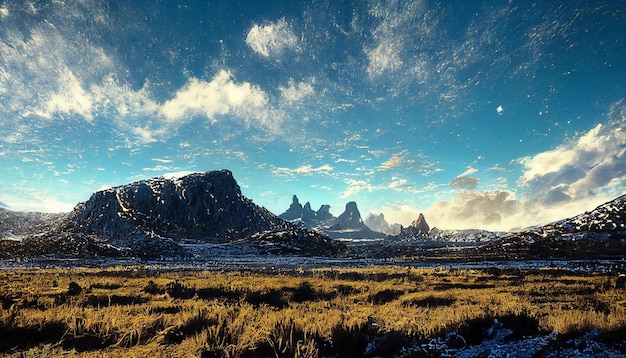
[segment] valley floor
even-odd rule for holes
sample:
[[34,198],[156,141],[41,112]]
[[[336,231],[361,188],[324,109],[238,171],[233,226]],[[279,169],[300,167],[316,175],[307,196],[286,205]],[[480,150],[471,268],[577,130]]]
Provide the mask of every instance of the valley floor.
[[20,357],[54,357],[58,356],[111,357],[372,357],[609,357],[626,355],[626,292],[624,279],[615,273],[547,267],[438,267],[422,268],[394,266],[336,267],[241,267],[237,269],[167,269],[163,267],[137,265],[100,268],[45,268],[5,267],[0,270],[0,304],[0,355]]

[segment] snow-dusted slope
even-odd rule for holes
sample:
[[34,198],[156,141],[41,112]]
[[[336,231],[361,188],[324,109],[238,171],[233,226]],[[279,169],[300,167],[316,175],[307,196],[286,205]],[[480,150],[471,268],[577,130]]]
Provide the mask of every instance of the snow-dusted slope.
[[111,237],[126,235],[139,229],[174,238],[196,239],[206,241],[217,239],[235,239],[244,237],[260,232],[284,227],[284,221],[243,196],[239,187],[229,170],[202,172],[179,177],[158,177],[108,189],[94,193],[88,201],[78,205],[70,215],[70,225],[89,233]]
[[494,241],[480,248],[481,255],[521,258],[527,257],[542,258],[549,257],[586,258],[600,255],[604,256],[626,255],[626,195],[623,195],[592,210],[568,219],[561,220],[554,223],[517,233],[512,233],[499,240]]
[[270,234],[274,232],[282,232],[281,241],[298,248],[304,254],[327,254],[342,251],[335,246],[341,245],[283,220],[243,196],[239,186],[228,169],[201,173],[152,178],[96,192],[88,201],[78,204],[71,213],[58,223],[50,225],[24,239],[20,247],[11,244],[11,249],[22,254],[62,253],[71,254],[94,253],[100,255],[155,257],[188,255],[188,244],[241,242],[242,243],[266,243],[277,237]]

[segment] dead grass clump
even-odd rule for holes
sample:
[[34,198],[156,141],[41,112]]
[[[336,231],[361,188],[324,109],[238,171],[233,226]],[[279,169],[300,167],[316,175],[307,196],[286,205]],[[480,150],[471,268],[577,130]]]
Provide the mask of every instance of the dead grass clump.
[[495,288],[495,285],[491,284],[480,284],[482,283],[474,284],[452,283],[440,283],[442,284],[437,284],[432,287],[434,291],[444,291],[454,289],[486,289]]
[[11,350],[18,351],[30,348],[42,344],[58,342],[62,339],[67,329],[66,325],[57,321],[52,321],[40,325],[24,326],[16,326],[9,324],[2,324],[0,327],[0,352],[6,352]]
[[169,297],[176,299],[189,299],[195,296],[196,292],[195,289],[191,288],[180,283],[178,281],[172,282],[166,285],[165,291]]
[[361,293],[361,290],[358,289],[350,285],[342,284],[341,284],[334,287],[335,288],[337,293],[342,296],[348,296]]
[[94,283],[89,286],[89,289],[93,289],[110,290],[116,290],[124,286],[122,284],[102,283]]
[[157,295],[164,294],[165,292],[165,288],[158,285],[153,281],[151,279],[146,286],[141,290],[144,292],[153,295]]
[[219,322],[215,319],[211,319],[207,318],[204,314],[200,313],[199,314],[190,318],[185,322],[183,324],[168,330],[164,337],[164,343],[169,344],[179,344],[187,337],[194,335],[196,335],[207,328],[212,326],[216,326]]
[[[291,301],[297,303],[302,303],[304,302],[321,300],[326,301],[331,300],[337,296],[338,292],[333,290],[327,292],[322,289],[319,290],[314,288],[308,281],[304,281],[299,284],[296,288],[292,290]],[[283,290],[287,291],[287,288],[283,288]]]
[[81,303],[82,306],[105,307],[115,305],[135,305],[147,303],[149,300],[146,298],[139,296],[110,295],[88,295]]
[[443,307],[451,306],[453,304],[458,300],[451,295],[443,296],[428,295],[428,296],[421,298],[402,302],[404,306],[413,306],[426,308]]
[[68,287],[67,294],[69,296],[75,296],[79,295],[82,291],[83,290],[81,286],[77,283],[73,281],[71,282],[70,282]]
[[251,292],[246,293],[244,300],[248,303],[257,307],[264,304],[280,309],[288,306],[288,302],[284,299],[282,290],[272,289],[265,292],[261,292],[257,291]]
[[8,310],[11,306],[17,302],[13,297],[2,295],[0,295],[0,300],[3,309]]
[[242,297],[242,293],[238,291],[233,291],[225,289],[217,288],[203,288],[198,290],[197,288],[196,293],[199,298],[207,300],[214,299],[230,299],[237,300]]
[[374,294],[370,296],[370,300],[373,304],[380,305],[388,303],[398,299],[405,292],[397,290],[389,289],[385,289]]
[[332,346],[328,347],[329,352],[322,352],[323,356],[332,355],[333,352],[340,357],[363,357],[366,348],[371,338],[373,338],[376,334],[376,328],[367,323],[361,323],[348,326],[341,324],[334,327],[331,333],[331,338]]

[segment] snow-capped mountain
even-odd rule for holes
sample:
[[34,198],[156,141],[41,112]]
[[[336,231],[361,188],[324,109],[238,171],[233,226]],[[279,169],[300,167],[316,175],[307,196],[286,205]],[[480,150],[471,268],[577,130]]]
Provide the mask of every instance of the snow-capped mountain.
[[64,214],[56,214],[32,212],[18,212],[9,210],[4,208],[0,208],[0,239],[6,239],[19,240],[24,236],[37,232],[41,226],[55,222],[64,216]]

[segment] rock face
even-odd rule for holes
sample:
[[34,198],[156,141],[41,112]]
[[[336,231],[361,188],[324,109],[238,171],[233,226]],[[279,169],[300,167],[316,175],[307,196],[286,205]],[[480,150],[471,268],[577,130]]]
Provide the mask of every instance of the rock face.
[[360,230],[368,227],[364,224],[357,206],[356,202],[352,201],[346,204],[345,211],[336,219],[334,224],[328,229],[332,230]]
[[318,211],[314,211],[311,207],[310,203],[307,201],[303,207],[297,196],[293,194],[291,206],[283,213],[278,216],[281,218],[288,221],[301,223],[310,228],[320,224],[326,223],[334,219],[334,216],[329,212],[330,206],[328,205],[322,205]]
[[428,225],[424,216],[421,212],[417,219],[410,224],[407,228],[403,228],[401,231],[404,235],[409,236],[422,235],[426,235],[429,233],[430,229],[429,225]]
[[101,236],[112,237],[123,236],[139,230],[177,239],[194,239],[210,241],[214,239],[239,239],[259,232],[284,227],[284,221],[244,197],[231,172],[226,170],[187,175],[183,177],[168,179],[161,177],[141,181],[97,192],[86,202],[78,205],[70,215],[71,227],[78,227],[85,232]]
[[493,241],[477,249],[482,256],[489,256],[524,258],[528,257],[537,258],[583,258],[619,256],[623,257],[626,253],[626,195],[623,195],[592,210],[568,219],[561,220],[554,223],[515,233],[510,233],[498,240]]
[[[180,177],[159,177],[140,181],[96,192],[88,201],[78,204],[74,210],[57,223],[47,226],[42,232],[26,237],[20,245],[10,246],[27,255],[55,253],[76,254],[91,252],[98,255],[127,256],[137,256],[146,258],[184,256],[188,254],[181,244],[188,244],[245,242],[252,243],[260,241],[250,237],[261,233],[272,239],[272,232],[282,232],[282,236],[291,238],[290,243],[306,254],[323,254],[340,251],[331,240],[310,234],[306,229],[300,228],[278,217],[244,197],[231,172],[226,170],[192,174]],[[311,245],[318,238],[320,243]],[[314,253],[310,248],[320,249]]]

